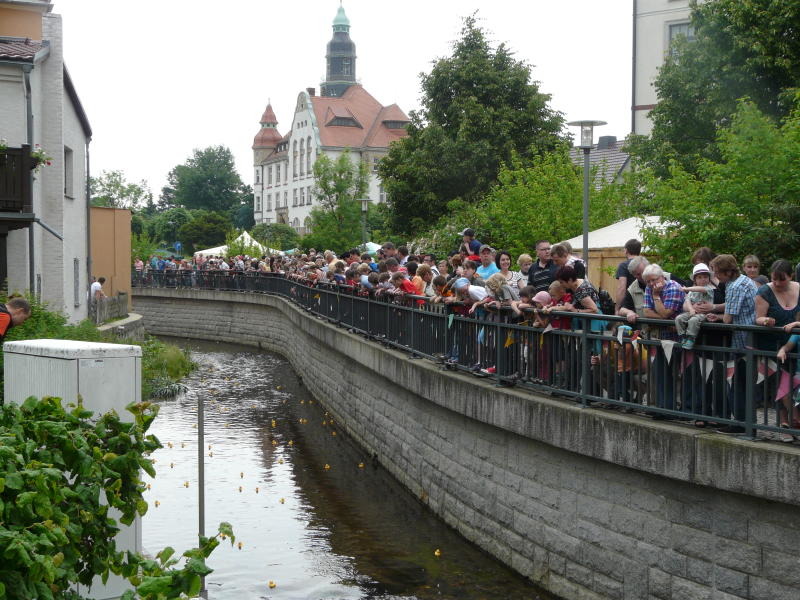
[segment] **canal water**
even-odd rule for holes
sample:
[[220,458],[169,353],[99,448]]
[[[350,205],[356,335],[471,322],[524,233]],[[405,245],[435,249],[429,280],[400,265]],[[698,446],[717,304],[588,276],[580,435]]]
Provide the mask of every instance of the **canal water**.
[[[357,446],[315,400],[283,357],[234,345],[169,340],[189,348],[200,368],[185,380],[189,392],[174,400],[164,401],[151,430],[165,447],[153,454],[157,476],[146,481],[152,486],[146,495],[150,508],[143,520],[143,543],[149,553],[170,545],[180,553],[196,544],[198,514],[196,405],[200,395],[205,401],[206,534],[213,533],[221,520],[232,523],[237,545],[221,544],[207,562],[215,570],[206,579],[211,600],[286,599],[508,599],[550,599],[527,580],[465,540],[436,517]],[[301,377],[314,377],[316,367],[310,363]]]

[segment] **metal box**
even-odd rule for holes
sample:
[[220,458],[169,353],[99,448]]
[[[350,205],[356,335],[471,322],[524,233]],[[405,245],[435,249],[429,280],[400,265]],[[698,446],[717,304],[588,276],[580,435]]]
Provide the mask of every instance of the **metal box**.
[[[56,396],[66,403],[76,403],[80,395],[85,409],[100,413],[116,410],[123,421],[132,421],[133,417],[124,407],[141,399],[141,348],[137,346],[76,341],[44,339],[8,342],[3,345],[5,379],[4,383],[5,401],[20,403],[30,396]],[[133,587],[122,578],[111,574],[104,586],[98,577],[88,591],[81,585],[77,591],[86,597],[95,600],[109,600],[119,598],[124,591]],[[142,552],[141,522],[139,517],[129,526],[121,525],[116,540],[117,549]],[[119,512],[111,508],[108,515],[118,519]]]

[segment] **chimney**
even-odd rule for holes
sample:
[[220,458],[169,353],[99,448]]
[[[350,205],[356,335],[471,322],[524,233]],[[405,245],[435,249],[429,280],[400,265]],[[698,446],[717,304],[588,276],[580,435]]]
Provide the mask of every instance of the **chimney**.
[[308,94],[312,97],[316,96],[315,95],[315,88],[313,87],[308,87],[307,90]]
[[617,142],[616,136],[600,136],[598,140],[597,150],[606,149],[612,148],[616,146]]

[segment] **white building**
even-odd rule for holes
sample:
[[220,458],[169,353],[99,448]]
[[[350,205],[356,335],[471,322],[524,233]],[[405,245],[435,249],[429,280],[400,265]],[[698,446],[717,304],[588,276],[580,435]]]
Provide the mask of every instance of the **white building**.
[[[0,280],[7,279],[8,291],[33,290],[54,309],[62,311],[72,321],[86,318],[89,281],[89,206],[87,194],[88,146],[91,136],[89,123],[63,61],[61,16],[51,13],[52,6],[49,0],[0,0],[0,136],[11,151],[24,145],[40,145],[52,159],[52,165],[41,167],[38,172],[26,171],[25,178],[13,179],[12,161],[22,160],[0,152],[5,168],[0,170]],[[15,181],[31,187],[21,191]]]
[[693,32],[690,23],[690,0],[633,0],[633,62],[632,85],[632,132],[636,134],[649,135],[653,126],[648,115],[657,103],[657,94],[653,84],[668,52],[672,39],[681,34],[692,40]]
[[409,119],[396,104],[383,106],[357,82],[355,46],[349,36],[350,24],[341,5],[333,24],[333,37],[327,47],[326,81],[321,83],[321,95],[316,95],[313,87],[298,94],[290,129],[283,137],[278,133],[276,116],[270,104],[261,117],[261,128],[254,140],[254,216],[256,223],[283,223],[291,225],[301,234],[308,232],[310,210],[314,207],[314,192],[313,163],[322,152],[333,160],[348,148],[353,161],[363,161],[372,167],[368,195],[372,202],[385,201],[385,195],[376,171],[380,158],[385,155],[391,142],[404,137]]

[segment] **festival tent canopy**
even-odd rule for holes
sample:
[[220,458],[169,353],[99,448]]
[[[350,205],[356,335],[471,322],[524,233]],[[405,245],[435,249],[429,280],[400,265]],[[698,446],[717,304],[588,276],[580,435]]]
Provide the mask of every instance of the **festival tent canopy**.
[[[248,232],[244,231],[241,235],[237,237],[235,241],[247,245],[251,245],[259,249],[260,252],[264,254],[276,254],[283,255],[282,251],[265,247],[252,238]],[[218,256],[220,255],[227,256],[228,246],[226,245],[216,247],[197,251],[196,250],[195,255],[212,256]]]

